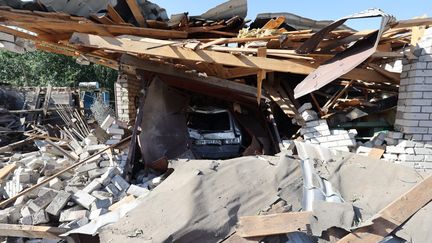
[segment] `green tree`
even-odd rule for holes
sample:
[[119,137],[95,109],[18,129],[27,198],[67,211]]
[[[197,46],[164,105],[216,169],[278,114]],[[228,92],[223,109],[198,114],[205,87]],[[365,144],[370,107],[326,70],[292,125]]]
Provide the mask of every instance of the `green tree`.
[[16,86],[47,86],[48,84],[59,87],[77,87],[79,82],[99,82],[102,87],[107,89],[113,92],[113,85],[117,77],[117,71],[97,64],[83,65],[77,64],[74,58],[62,55],[40,51],[30,52],[23,54],[18,54],[10,52],[6,52],[0,51],[0,82],[10,84]]

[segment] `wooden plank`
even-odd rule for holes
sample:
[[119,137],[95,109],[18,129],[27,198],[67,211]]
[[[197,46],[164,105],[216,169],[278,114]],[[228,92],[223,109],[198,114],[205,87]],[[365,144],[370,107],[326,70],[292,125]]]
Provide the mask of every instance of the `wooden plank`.
[[275,214],[266,215],[258,216],[252,216],[240,217],[237,230],[237,234],[242,237],[250,237],[265,236],[292,233],[290,232],[307,231],[307,225],[311,223],[309,219],[312,215],[312,212],[308,211],[303,212],[294,212]]
[[116,10],[109,4],[108,3],[107,9],[108,15],[114,23],[119,24],[125,24],[126,22]]
[[132,14],[137,22],[139,26],[143,27],[147,27],[147,24],[145,18],[142,13],[141,10],[141,9],[138,5],[136,0],[126,0],[126,2],[130,9],[132,13]]
[[4,208],[15,201],[18,198],[30,192],[39,187],[44,185],[48,182],[56,178],[66,172],[73,169],[98,156],[106,152],[107,150],[115,148],[130,140],[131,136],[129,136],[118,143],[110,146],[92,155],[81,161],[77,160],[69,166],[62,170],[32,186],[22,191],[16,195],[4,201],[0,202],[0,208]]
[[402,20],[397,22],[390,26],[393,28],[408,28],[418,26],[425,26],[432,25],[432,18],[422,18],[418,19]]
[[0,169],[0,182],[1,182],[11,173],[16,169],[16,164],[14,163],[7,165]]
[[282,25],[285,21],[286,18],[284,16],[280,16],[275,19],[272,19],[267,22],[262,28],[263,29],[276,29],[280,27],[280,25]]
[[[122,38],[105,37],[88,34],[78,33],[74,33],[70,40],[70,43],[83,46],[103,49],[107,49],[125,53],[127,52],[177,59],[182,59],[199,62],[216,63],[231,66],[266,70],[267,71],[273,71],[302,74],[307,75],[311,73],[315,69],[314,65],[302,60],[282,60],[269,58],[249,56],[203,50],[192,50],[180,47],[166,45],[149,49],[149,46],[155,46],[155,44],[147,41],[135,41]],[[378,82],[388,82],[388,79],[375,71],[357,68],[346,74],[341,78]]]
[[44,102],[43,105],[43,113],[46,117],[48,109],[50,102],[51,98],[52,86],[49,84],[46,91],[45,96]]
[[[257,101],[258,105],[260,104],[262,91],[262,87],[263,83],[266,78],[266,71],[264,70],[259,70],[257,76]],[[259,47],[261,48],[258,48],[257,57],[266,57],[267,53],[267,48],[263,47]]]
[[432,200],[432,176],[429,176],[381,210],[374,216],[373,224],[369,226],[358,229],[341,239],[338,243],[349,243],[372,242],[379,242],[407,220],[419,210]]
[[372,148],[368,155],[368,157],[376,159],[381,159],[382,155],[384,154],[385,150],[378,148]]
[[58,145],[48,139],[46,139],[45,142],[46,142],[50,145],[56,150],[58,151],[66,157],[73,161],[78,160],[79,160],[79,158],[78,156],[74,156],[69,150],[69,152],[65,150]]
[[10,224],[0,224],[0,236],[13,237],[21,237],[34,239],[35,238],[50,239],[55,240],[59,240],[63,239],[59,236],[69,231],[70,229],[45,226],[18,225]]

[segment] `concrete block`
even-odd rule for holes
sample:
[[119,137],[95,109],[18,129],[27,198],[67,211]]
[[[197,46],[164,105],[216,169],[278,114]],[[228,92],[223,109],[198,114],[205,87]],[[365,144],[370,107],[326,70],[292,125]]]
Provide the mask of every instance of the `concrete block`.
[[113,203],[113,199],[111,198],[107,198],[109,199],[101,199],[103,200],[98,199],[94,202],[92,203],[91,207],[91,211],[92,211],[103,208],[109,208]]
[[125,191],[129,188],[130,184],[124,179],[119,175],[116,175],[112,178],[111,183],[114,184],[119,190],[120,191]]
[[91,170],[90,170],[87,172],[90,179],[93,179],[101,176],[105,173],[107,172],[108,168],[109,167],[104,167],[106,168],[99,168]]
[[111,193],[104,191],[94,191],[90,194],[93,196],[98,199],[102,200],[111,198],[112,197]]
[[63,210],[60,215],[59,222],[67,222],[84,218],[88,218],[89,214],[89,211],[87,210]]
[[307,110],[311,110],[312,108],[312,104],[310,103],[305,103],[298,109],[299,113],[302,113]]
[[68,192],[60,191],[53,200],[48,206],[45,211],[50,214],[55,216],[59,215],[60,211],[65,207],[67,203],[71,198],[72,195]]
[[100,183],[105,186],[109,184],[110,183],[112,178],[116,175],[119,175],[120,173],[120,171],[115,167],[106,167],[108,168],[105,173],[102,174],[100,178],[97,179],[99,183]]
[[316,112],[311,110],[306,110],[301,113],[302,118],[307,122],[310,121],[318,120],[318,116]]
[[136,197],[144,196],[145,195],[149,193],[151,191],[146,188],[135,185],[131,184],[126,193],[128,194],[126,195],[132,195]]
[[124,130],[119,128],[108,128],[107,131],[108,134],[113,135],[124,135]]
[[98,208],[100,209],[92,210],[89,216],[89,219],[92,220],[96,219],[102,215],[108,212],[108,209],[104,208]]
[[121,191],[113,184],[112,183],[108,184],[105,188],[105,190],[112,194],[113,196],[113,197],[117,198],[121,193]]
[[84,189],[83,187],[83,191],[90,194],[91,193],[96,190],[97,190],[102,187],[102,185],[99,181],[95,180],[92,180]]
[[114,123],[115,119],[115,118],[110,115],[108,115],[105,119],[100,126],[103,130],[106,130]]
[[52,179],[49,183],[49,187],[52,189],[59,191],[64,189],[64,185],[63,180],[62,182],[59,178],[56,178]]
[[96,145],[86,146],[86,148],[85,148],[87,152],[91,153],[95,152],[100,151],[108,147],[109,146],[107,146],[104,144],[100,144]]
[[45,210],[40,210],[32,215],[32,224],[35,225],[44,224],[49,222],[50,221],[48,216]]
[[25,225],[33,225],[33,218],[30,214],[30,216],[26,216],[21,218],[20,220],[20,224]]
[[42,195],[31,201],[28,205],[34,212],[38,212],[44,209],[50,204],[57,194],[55,191],[51,190],[49,191],[48,191]]
[[72,197],[73,201],[74,201],[78,204],[87,209],[90,209],[91,204],[97,199],[91,195],[90,194],[83,191],[77,191]]

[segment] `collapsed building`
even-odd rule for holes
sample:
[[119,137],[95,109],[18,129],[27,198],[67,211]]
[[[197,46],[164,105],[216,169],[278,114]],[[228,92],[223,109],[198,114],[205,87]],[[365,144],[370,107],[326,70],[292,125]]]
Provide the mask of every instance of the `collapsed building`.
[[[168,17],[164,9],[147,1],[91,1],[84,5],[79,1],[0,1],[0,40],[3,49],[22,53],[36,49],[75,57],[80,64],[95,63],[119,70],[119,75],[115,87],[115,114],[106,114],[94,123],[89,123],[80,112],[68,107],[56,110],[65,124],[48,133],[41,129],[29,134],[39,150],[25,153],[16,149],[4,156],[0,176],[4,200],[0,202],[0,236],[27,238],[80,241],[193,242],[245,242],[250,241],[281,242],[426,242],[431,239],[429,229],[430,177],[425,176],[432,167],[432,83],[432,33],[429,27],[431,18],[400,20],[378,9],[372,9],[333,21],[317,21],[288,13],[259,14],[253,23],[247,24],[247,0],[231,0],[195,17],[182,12]],[[355,30],[344,24],[348,21],[361,21],[365,18],[379,19],[379,25],[367,30]]]

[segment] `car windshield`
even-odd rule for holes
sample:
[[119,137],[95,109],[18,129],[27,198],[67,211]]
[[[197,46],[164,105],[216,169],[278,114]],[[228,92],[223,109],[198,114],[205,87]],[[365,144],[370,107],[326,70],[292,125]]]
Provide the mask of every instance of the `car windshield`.
[[228,112],[222,112],[210,114],[200,113],[194,112],[196,113],[189,113],[188,120],[188,126],[189,128],[201,131],[212,132],[224,131],[229,130],[231,129],[230,124],[229,116]]

